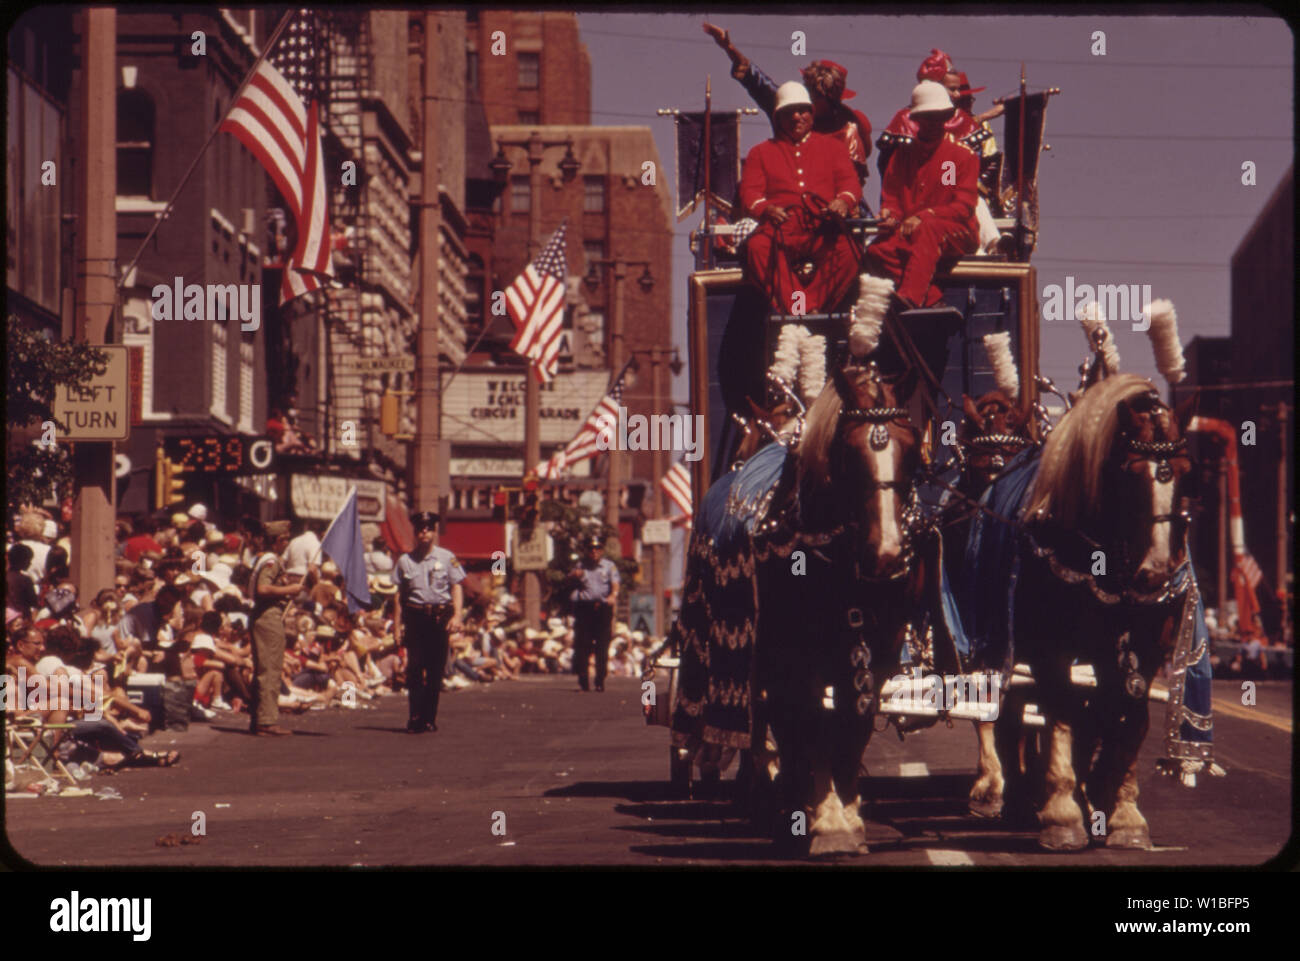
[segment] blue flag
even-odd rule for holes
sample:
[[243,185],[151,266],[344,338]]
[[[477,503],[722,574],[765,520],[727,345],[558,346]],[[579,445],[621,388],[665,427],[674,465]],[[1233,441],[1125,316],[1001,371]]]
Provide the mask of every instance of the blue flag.
[[333,520],[322,541],[322,549],[338,566],[343,576],[349,613],[354,614],[371,603],[364,556],[365,550],[360,527],[356,488],[353,487],[338,515]]

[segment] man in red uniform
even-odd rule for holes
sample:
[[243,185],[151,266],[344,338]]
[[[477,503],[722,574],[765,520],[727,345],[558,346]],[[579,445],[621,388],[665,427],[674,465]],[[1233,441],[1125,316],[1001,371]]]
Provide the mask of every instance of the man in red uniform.
[[792,81],[780,86],[774,113],[775,137],[757,145],[746,157],[740,191],[742,207],[762,224],[746,242],[747,277],[768,294],[776,310],[786,313],[814,313],[834,306],[848,291],[856,276],[858,267],[850,238],[831,221],[816,216],[821,205],[842,218],[861,201],[861,188],[844,141],[812,131],[813,111],[809,95],[803,84]]
[[[865,182],[869,172],[867,161],[872,150],[871,124],[866,115],[842,102],[856,97],[856,92],[847,88],[847,69],[833,61],[819,60],[808,64],[801,72],[803,82],[809,93],[814,110],[813,131],[833,135],[845,143],[861,182]],[[778,87],[762,70],[755,66],[732,44],[728,31],[706,22],[702,27],[728,55],[732,62],[732,75],[746,90],[762,110],[772,119]]]
[[[963,84],[970,90],[964,74],[955,70],[948,55],[937,49],[932,49],[930,57],[926,58],[918,69],[916,77],[918,82],[929,80],[944,85],[956,104]],[[989,152],[983,145],[993,137],[992,129],[976,120],[965,108],[959,104],[945,125],[945,132],[978,154]],[[904,107],[896,113],[877,142],[880,152],[878,156],[878,167],[883,176],[892,152],[895,148],[914,142],[918,128],[910,116],[910,107]]]
[[974,209],[978,198],[978,158],[944,130],[955,109],[945,88],[935,81],[923,81],[914,88],[909,116],[918,126],[916,140],[895,149],[883,176],[880,218],[881,237],[866,250],[866,261],[873,275],[891,277],[895,282],[898,296],[907,309],[932,306],[940,301],[942,294],[932,283],[937,262],[945,255],[974,253],[979,241]]

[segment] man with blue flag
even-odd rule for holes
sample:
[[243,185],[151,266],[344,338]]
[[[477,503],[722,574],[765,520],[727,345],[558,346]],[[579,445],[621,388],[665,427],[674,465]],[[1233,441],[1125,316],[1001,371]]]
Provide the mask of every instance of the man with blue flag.
[[467,575],[453,553],[436,545],[440,514],[422,511],[411,518],[418,543],[414,550],[400,556],[393,572],[398,590],[395,640],[407,647],[407,681],[409,700],[408,733],[437,732],[436,717],[449,644],[449,631],[461,631],[464,596],[461,583]]
[[365,545],[361,532],[355,486],[321,542],[321,549],[337,564],[344,579],[347,605],[350,614],[354,614],[370,605],[371,599],[368,587],[365,559]]

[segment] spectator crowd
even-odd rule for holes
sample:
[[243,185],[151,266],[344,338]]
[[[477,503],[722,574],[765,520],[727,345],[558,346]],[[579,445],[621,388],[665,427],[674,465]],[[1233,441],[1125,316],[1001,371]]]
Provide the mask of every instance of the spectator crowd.
[[[114,586],[84,597],[71,577],[71,545],[66,524],[41,509],[27,509],[14,519],[7,540],[5,682],[11,695],[18,693],[18,680],[81,678],[102,684],[103,700],[93,711],[65,700],[27,706],[14,696],[5,697],[6,722],[28,724],[42,737],[36,760],[47,754],[45,767],[16,765],[10,742],[6,743],[6,791],[38,782],[52,789],[48,771],[55,759],[76,778],[138,766],[170,766],[182,762],[179,752],[146,751],[141,740],[159,729],[177,730],[249,710],[253,669],[249,585],[254,556],[243,524],[210,516],[206,506],[197,504],[163,522],[150,516],[116,521]],[[282,559],[288,576],[315,574],[285,612],[286,651],[278,700],[282,712],[365,708],[369,701],[404,691],[406,650],[394,642],[393,619],[397,588],[391,576],[396,554],[378,537],[365,556],[372,601],[368,609],[350,612],[338,566],[322,554],[318,526],[299,520]],[[574,644],[572,618],[554,609],[541,630],[526,625],[520,603],[499,576],[477,575],[466,582],[465,629],[452,635],[443,686],[444,692],[518,678],[522,674],[571,673]],[[640,678],[655,640],[618,621],[609,647],[609,675]]]

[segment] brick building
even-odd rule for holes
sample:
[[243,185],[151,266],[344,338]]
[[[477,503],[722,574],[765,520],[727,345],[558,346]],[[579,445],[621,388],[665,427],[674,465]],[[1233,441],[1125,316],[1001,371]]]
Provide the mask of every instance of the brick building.
[[466,83],[478,91],[490,125],[586,125],[590,123],[591,81],[590,57],[579,36],[576,14],[557,12],[487,11],[467,12]]

